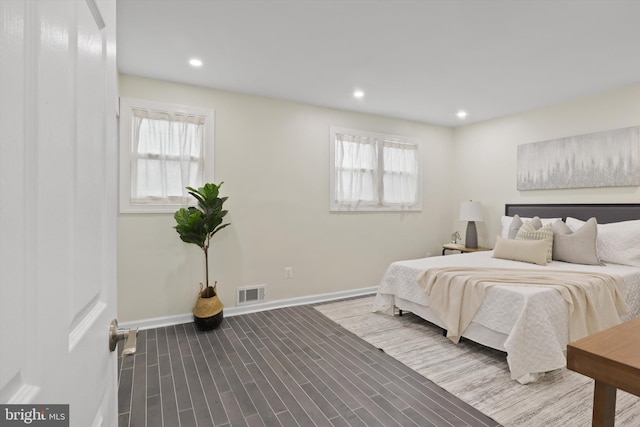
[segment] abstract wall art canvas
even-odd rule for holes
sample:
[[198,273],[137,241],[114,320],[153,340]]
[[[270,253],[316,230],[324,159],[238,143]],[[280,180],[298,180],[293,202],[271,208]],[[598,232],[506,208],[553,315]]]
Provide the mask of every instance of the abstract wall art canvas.
[[630,127],[519,145],[517,151],[517,190],[524,190],[636,186],[640,186],[640,127]]

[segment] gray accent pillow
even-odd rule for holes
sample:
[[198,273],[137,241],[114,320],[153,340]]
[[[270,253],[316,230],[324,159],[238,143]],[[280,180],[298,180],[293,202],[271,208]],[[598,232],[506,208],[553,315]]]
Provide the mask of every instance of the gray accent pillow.
[[[509,227],[508,234],[508,239],[515,239],[519,230],[523,224],[522,219],[516,214],[513,219]],[[539,229],[543,226],[542,222],[540,218],[536,216],[527,222],[532,225],[535,230]]]
[[520,217],[516,214],[513,218],[508,231],[508,239],[515,239],[515,237],[520,227],[522,226],[523,222]]
[[560,220],[553,223],[553,259],[571,263],[591,265],[603,265],[598,256],[596,243],[597,241],[597,222],[595,218],[591,218],[573,232],[568,225]]

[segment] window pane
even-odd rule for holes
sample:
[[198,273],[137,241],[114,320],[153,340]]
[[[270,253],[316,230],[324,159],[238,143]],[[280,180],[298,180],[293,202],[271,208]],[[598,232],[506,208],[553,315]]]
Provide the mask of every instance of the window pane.
[[136,151],[132,154],[134,159],[132,164],[131,199],[187,197],[186,186],[199,187],[203,185],[204,167],[203,163],[204,149],[204,124],[199,120],[193,119],[189,116],[158,113],[136,110],[143,117],[137,117],[138,130],[133,129],[133,135],[139,137],[133,141]]
[[342,203],[352,203],[361,202],[372,203],[378,201],[377,188],[377,154],[376,141],[370,138],[347,135],[336,135],[335,145],[336,201]]
[[336,190],[337,194],[336,196],[337,200],[344,202],[375,202],[377,198],[374,176],[372,171],[359,172],[347,171],[338,171],[339,176],[336,181],[338,186]]
[[162,193],[162,186],[160,182],[155,182],[157,181],[153,178],[161,175],[161,163],[159,160],[147,159],[138,159],[137,162],[136,175],[132,181],[132,187],[131,191],[133,199],[147,197],[145,196],[157,197],[161,197]]
[[166,196],[181,196],[183,191],[182,184],[182,175],[181,177],[182,165],[178,162],[165,162],[166,192]]
[[384,194],[384,203],[401,204],[413,204],[416,200],[417,189],[415,176],[410,177],[391,174],[385,174],[383,178]]
[[152,154],[159,155],[164,153],[169,154],[167,151],[169,139],[169,123],[164,121],[152,120],[145,118],[141,122],[138,148],[137,152],[140,154]]
[[384,171],[383,178],[383,199],[385,203],[400,204],[411,204],[416,201],[417,193],[417,169],[418,165],[417,152],[417,146],[413,144],[400,143],[391,141],[384,141],[383,154]]
[[372,170],[376,168],[377,164],[377,153],[375,143],[370,142],[360,143],[362,142],[344,141],[336,141],[339,151],[338,155],[336,157],[336,166],[341,168],[356,169],[367,169]]
[[[137,176],[131,181],[136,183],[136,187],[132,189],[132,198],[157,197],[183,197],[183,191],[182,164],[177,161],[162,161],[158,159],[138,159]],[[191,162],[187,167],[189,171],[186,175],[190,179],[185,186],[197,188],[203,185],[200,178],[200,164],[197,162]]]

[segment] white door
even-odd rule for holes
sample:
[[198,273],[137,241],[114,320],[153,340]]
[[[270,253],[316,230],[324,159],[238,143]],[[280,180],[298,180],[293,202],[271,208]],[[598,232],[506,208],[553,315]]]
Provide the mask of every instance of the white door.
[[107,335],[109,324],[116,314],[116,175],[117,171],[115,33],[115,0],[0,0],[0,404],[70,404],[70,426],[117,426],[116,353],[109,352]]

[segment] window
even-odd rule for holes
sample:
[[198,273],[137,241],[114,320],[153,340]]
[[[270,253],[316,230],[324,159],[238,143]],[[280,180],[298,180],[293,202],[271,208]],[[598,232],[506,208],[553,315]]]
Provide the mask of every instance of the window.
[[403,210],[420,211],[422,207],[420,193],[420,166],[419,145],[407,138],[349,129],[331,127],[331,140],[330,211],[386,211]]
[[212,177],[213,153],[213,111],[123,98],[121,99],[120,144],[120,212],[174,212],[180,207],[192,202],[186,187],[200,188],[206,181],[206,177]]

